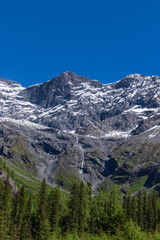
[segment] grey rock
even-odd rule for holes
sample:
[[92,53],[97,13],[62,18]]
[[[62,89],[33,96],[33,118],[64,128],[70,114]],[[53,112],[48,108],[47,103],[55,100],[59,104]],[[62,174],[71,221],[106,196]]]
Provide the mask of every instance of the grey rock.
[[[74,179],[80,179],[86,182],[90,182],[96,187],[103,182],[110,180],[119,184],[135,181],[144,170],[145,163],[141,163],[133,164],[134,157],[139,159],[140,152],[136,152],[137,144],[143,148],[144,138],[149,147],[151,145],[157,146],[160,142],[159,136],[160,116],[160,78],[157,76],[146,76],[138,74],[132,74],[115,83],[105,85],[96,80],[91,80],[71,72],[65,72],[49,81],[26,88],[24,88],[19,84],[10,80],[0,79],[0,153],[4,158],[9,160],[18,166],[20,162],[21,167],[25,168],[36,176],[42,179],[44,176],[51,184],[55,184],[59,180],[63,186],[65,179],[69,179],[71,183]],[[155,166],[159,158],[157,157],[151,164]],[[150,177],[150,163],[147,164],[148,173]],[[148,147],[147,151],[151,152],[154,148]],[[129,143],[132,147],[127,151]],[[156,174],[156,179],[159,179]]]

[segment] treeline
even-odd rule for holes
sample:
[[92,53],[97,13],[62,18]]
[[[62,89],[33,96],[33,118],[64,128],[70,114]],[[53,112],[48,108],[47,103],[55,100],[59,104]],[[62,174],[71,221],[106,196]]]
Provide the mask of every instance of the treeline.
[[92,195],[91,184],[86,185],[82,182],[73,185],[71,194],[67,196],[63,194],[58,185],[47,195],[47,185],[45,179],[42,182],[40,190],[37,196],[28,195],[22,185],[17,195],[12,194],[9,182],[9,177],[4,181],[0,181],[0,240],[50,240],[59,239],[74,240],[83,239],[87,240],[91,239],[98,240],[103,239],[107,240],[112,239],[117,240],[160,239],[159,231],[160,229],[160,199],[157,193],[149,194],[139,192],[138,196],[130,197],[123,200],[117,189],[113,188],[108,196],[100,189],[93,197]]

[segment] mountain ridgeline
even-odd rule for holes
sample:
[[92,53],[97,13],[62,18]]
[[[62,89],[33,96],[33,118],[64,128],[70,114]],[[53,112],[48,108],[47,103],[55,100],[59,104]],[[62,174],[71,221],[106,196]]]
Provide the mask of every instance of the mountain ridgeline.
[[50,184],[55,185],[59,182],[64,189],[70,190],[73,183],[81,180],[91,183],[93,190],[98,187],[109,188],[116,184],[119,185],[124,194],[128,192],[131,194],[141,189],[151,189],[160,190],[160,96],[160,78],[157,76],[146,76],[138,74],[133,74],[128,76],[117,82],[110,84],[103,84],[98,81],[83,77],[71,72],[65,72],[51,80],[44,83],[35,85],[24,89],[19,83],[4,79],[0,79],[0,154],[8,164],[12,164],[29,172],[35,176],[41,179],[45,177]]

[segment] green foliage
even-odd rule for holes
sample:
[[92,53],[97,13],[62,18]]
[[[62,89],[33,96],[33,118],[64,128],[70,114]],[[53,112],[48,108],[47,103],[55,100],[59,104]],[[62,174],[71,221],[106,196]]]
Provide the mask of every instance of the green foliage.
[[[41,186],[41,181],[29,173],[28,173],[27,169],[22,168],[18,167],[7,161],[6,163],[0,156],[0,168],[2,168],[4,172],[5,172],[10,176],[11,176],[14,181],[19,189],[20,189],[22,185],[23,185],[27,193],[30,194],[31,191],[32,195],[37,195]],[[48,185],[48,192],[49,192],[54,188]],[[65,193],[64,193],[65,195],[67,194]]]
[[116,188],[113,188],[111,193],[110,196],[110,200],[108,204],[107,215],[108,215],[108,219],[107,224],[108,222],[108,227],[107,231],[111,232],[112,233],[116,233],[117,229],[119,229],[124,220],[123,210],[122,205],[122,199],[120,194]]
[[53,231],[58,227],[60,219],[61,213],[62,215],[63,208],[62,193],[61,193],[59,185],[53,189],[50,193],[48,197],[48,206],[49,218],[51,225],[51,230]]
[[149,234],[148,239],[151,240],[149,239],[154,240],[159,240],[160,238],[160,233],[156,232],[155,233],[151,235],[152,234]]
[[65,190],[70,191],[71,191],[72,187],[74,183],[79,183],[80,181],[78,177],[77,178],[76,173],[75,173],[70,172],[70,169],[68,172],[63,169],[59,172],[58,172],[57,176],[55,178],[56,181],[61,183],[61,184]]
[[9,181],[9,176],[4,182],[0,181],[0,239],[5,240],[83,240],[155,240],[160,239],[159,227],[160,225],[160,201],[159,197],[156,193],[148,194],[139,192],[138,196],[131,197],[129,196],[124,200],[116,187],[112,188],[107,194],[99,188],[99,191],[92,196],[91,185],[82,182],[73,184],[72,190],[69,199],[61,192],[59,185],[50,191],[47,191],[47,186],[45,178],[42,182],[37,195],[28,195],[24,186],[21,186],[17,195],[11,194],[11,187]]
[[39,193],[38,198],[38,204],[35,217],[34,233],[35,237],[36,240],[47,240],[49,236],[50,226],[49,219],[48,221],[47,214],[47,186],[46,181],[47,180],[43,179]]
[[126,223],[124,227],[124,230],[122,234],[122,239],[125,240],[145,240],[146,238],[144,233],[142,232],[141,231],[140,227],[139,227],[135,225],[134,224],[132,221],[130,221]]
[[129,195],[141,190],[144,186],[145,183],[148,177],[147,175],[142,177],[141,177],[136,180],[130,187],[127,192],[128,196]]
[[5,172],[9,175],[7,176],[12,176],[10,175],[14,176],[14,172],[9,168],[5,161],[3,161],[3,160],[0,156],[0,167],[3,171],[4,169],[4,173]]
[[143,228],[143,221],[142,223],[143,219],[143,204],[142,193],[143,192],[139,191],[138,198],[138,224],[141,228],[142,230]]

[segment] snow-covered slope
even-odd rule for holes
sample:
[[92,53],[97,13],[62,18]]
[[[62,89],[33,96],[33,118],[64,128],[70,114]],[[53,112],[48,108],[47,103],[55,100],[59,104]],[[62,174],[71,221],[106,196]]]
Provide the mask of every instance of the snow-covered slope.
[[[112,84],[104,85],[95,80],[92,81],[87,78],[79,76],[73,73],[66,72],[47,82],[30,87],[26,89],[22,88],[21,85],[13,82],[9,83],[2,79],[0,79],[0,89],[1,93],[0,106],[0,115],[4,117],[10,117],[16,119],[24,119],[26,120],[62,130],[79,131],[79,128],[83,126],[93,125],[98,135],[103,135],[109,131],[116,130],[116,126],[107,125],[106,123],[108,119],[118,116],[121,114],[127,116],[132,115],[136,116],[136,121],[129,126],[126,127],[125,131],[131,130],[138,125],[140,121],[148,118],[151,114],[159,112],[160,106],[160,79],[156,76],[152,76],[150,77],[137,74],[130,75],[120,81]],[[118,122],[119,117],[117,119]]]

